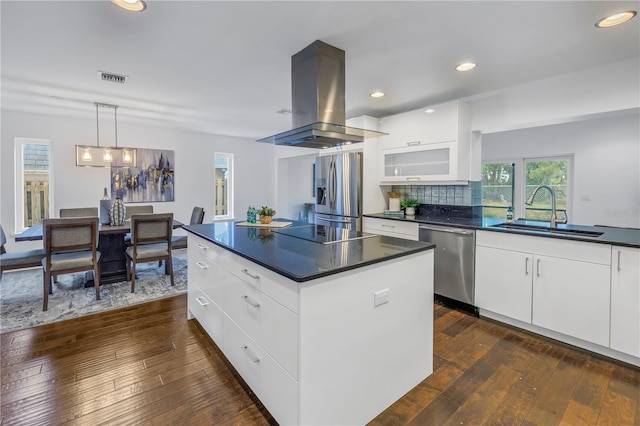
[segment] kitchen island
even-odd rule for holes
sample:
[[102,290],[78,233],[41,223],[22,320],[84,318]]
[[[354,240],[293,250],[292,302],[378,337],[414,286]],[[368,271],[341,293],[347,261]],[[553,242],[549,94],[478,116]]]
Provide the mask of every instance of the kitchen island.
[[187,226],[189,258],[189,316],[197,320],[274,417],[281,424],[365,424],[433,372],[433,244],[369,234],[348,235],[326,242],[327,234],[342,234],[334,228],[321,227],[299,222],[281,230],[250,226],[242,227],[232,222]]

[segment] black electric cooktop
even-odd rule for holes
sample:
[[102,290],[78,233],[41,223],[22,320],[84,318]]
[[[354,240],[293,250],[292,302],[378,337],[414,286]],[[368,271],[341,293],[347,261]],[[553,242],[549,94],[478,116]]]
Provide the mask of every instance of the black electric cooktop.
[[310,225],[308,226],[304,226],[281,229],[274,230],[273,232],[298,238],[323,244],[328,244],[373,237],[377,235],[371,234],[344,228],[340,228],[321,225]]

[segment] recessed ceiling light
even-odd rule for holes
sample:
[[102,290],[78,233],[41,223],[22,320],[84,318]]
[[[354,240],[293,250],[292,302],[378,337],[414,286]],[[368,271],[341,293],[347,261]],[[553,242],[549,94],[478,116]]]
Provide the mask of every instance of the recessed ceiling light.
[[428,114],[430,114],[436,111],[434,110],[436,109],[428,108],[430,109],[426,109],[424,112]]
[[120,7],[126,10],[131,11],[137,12],[142,11],[146,9],[146,3],[142,0],[110,0],[115,4]]
[[599,28],[605,28],[615,26],[623,23],[628,21],[637,15],[637,11],[626,11],[624,12],[618,13],[601,19],[596,22],[595,26]]
[[462,63],[456,66],[455,69],[457,71],[468,71],[473,69],[477,66],[475,63],[471,62],[465,62],[467,63]]
[[385,93],[380,91],[371,92],[369,96],[373,98],[377,98],[384,97],[385,95]]

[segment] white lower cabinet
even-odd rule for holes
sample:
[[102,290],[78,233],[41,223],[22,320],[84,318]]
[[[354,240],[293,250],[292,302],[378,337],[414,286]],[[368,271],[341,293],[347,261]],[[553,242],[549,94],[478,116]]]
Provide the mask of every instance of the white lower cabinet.
[[188,308],[191,313],[198,321],[204,329],[214,340],[222,342],[223,330],[223,319],[224,315],[221,308],[208,297],[205,292],[200,289],[196,284],[189,283],[188,294]]
[[277,360],[293,377],[297,378],[298,374],[298,316],[266,295],[235,277],[231,276],[225,283],[224,292],[224,311],[231,318]]
[[610,348],[640,358],[640,249],[617,246],[612,246],[611,271],[611,327]]
[[228,315],[224,315],[224,353],[231,363],[261,401],[278,422],[283,425],[293,425],[298,424],[298,382],[292,377],[253,339],[231,319]]
[[609,273],[610,269],[609,265],[598,264],[539,255],[534,257],[535,266],[533,288],[532,324],[536,325],[606,347],[609,343],[610,287]]
[[526,323],[531,323],[532,311],[532,266],[533,262],[531,254],[490,247],[476,246],[476,289],[475,300],[476,306]]
[[476,303],[482,314],[484,310],[572,337],[607,347],[609,346],[610,288],[610,245],[597,244],[541,237],[534,237],[496,232],[478,231],[476,235]]

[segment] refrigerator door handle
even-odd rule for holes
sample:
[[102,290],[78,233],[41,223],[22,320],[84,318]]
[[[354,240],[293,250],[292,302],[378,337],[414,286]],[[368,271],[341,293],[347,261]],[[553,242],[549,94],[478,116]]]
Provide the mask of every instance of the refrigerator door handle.
[[332,157],[330,163],[328,180],[329,200],[329,205],[331,209],[335,209],[336,207],[337,180],[337,170],[335,162],[335,158]]

